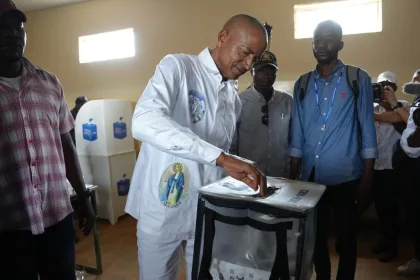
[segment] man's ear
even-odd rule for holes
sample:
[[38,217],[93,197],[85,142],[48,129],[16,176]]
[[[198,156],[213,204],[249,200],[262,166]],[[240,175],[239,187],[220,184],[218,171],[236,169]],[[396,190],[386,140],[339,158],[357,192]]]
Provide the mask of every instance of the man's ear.
[[344,43],[342,40],[339,45],[339,49],[337,50],[341,51],[344,47]]
[[218,35],[218,42],[217,46],[220,47],[221,47],[225,44],[228,39],[229,35],[229,32],[225,29],[224,29],[220,31]]

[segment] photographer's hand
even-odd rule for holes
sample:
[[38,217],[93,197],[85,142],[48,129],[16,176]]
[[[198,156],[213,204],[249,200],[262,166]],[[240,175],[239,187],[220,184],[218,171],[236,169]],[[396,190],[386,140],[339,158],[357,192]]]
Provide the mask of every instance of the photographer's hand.
[[391,107],[392,107],[396,106],[398,101],[395,95],[395,91],[394,90],[391,86],[388,85],[384,87],[384,97],[385,99]]

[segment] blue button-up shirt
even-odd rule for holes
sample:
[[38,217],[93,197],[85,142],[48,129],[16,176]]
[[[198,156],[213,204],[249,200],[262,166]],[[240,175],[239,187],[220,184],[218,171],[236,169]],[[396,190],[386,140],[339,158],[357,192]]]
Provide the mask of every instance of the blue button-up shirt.
[[358,139],[358,126],[354,108],[354,95],[353,91],[348,83],[345,70],[338,85],[331,112],[326,124],[327,129],[323,130],[324,122],[330,108],[332,101],[333,92],[344,65],[340,60],[327,81],[323,77],[318,78],[319,109],[317,103],[314,78],[318,77],[318,72],[315,68],[311,74],[304,99],[300,101],[298,83],[297,81],[294,88],[294,99],[291,130],[291,157],[303,158],[302,180],[308,180],[313,167],[315,167],[315,182],[326,185],[336,185],[360,178],[363,173],[363,159],[377,158],[377,149],[373,107],[373,96],[371,80],[367,72],[360,69],[359,80],[358,115],[361,124],[362,146],[360,151]]

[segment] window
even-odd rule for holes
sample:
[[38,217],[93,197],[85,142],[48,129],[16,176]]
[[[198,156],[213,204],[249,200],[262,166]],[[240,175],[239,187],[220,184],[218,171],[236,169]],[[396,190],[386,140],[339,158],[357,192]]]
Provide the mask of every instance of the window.
[[295,39],[312,38],[314,30],[319,22],[330,19],[339,23],[342,27],[344,35],[349,34],[355,34],[381,32],[382,30],[382,0],[346,0],[344,1],[336,1],[310,4],[306,5],[295,5],[294,7]]
[[102,61],[125,58],[131,57],[135,56],[135,41],[133,28],[121,30],[85,36],[79,37],[79,63],[88,63]]

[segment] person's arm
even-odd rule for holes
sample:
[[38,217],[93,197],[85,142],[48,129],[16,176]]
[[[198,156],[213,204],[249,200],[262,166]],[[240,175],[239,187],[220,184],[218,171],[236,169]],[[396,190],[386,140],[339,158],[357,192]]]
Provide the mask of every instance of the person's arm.
[[57,78],[57,87],[59,87],[60,94],[59,117],[59,130],[61,137],[61,142],[65,164],[66,172],[66,177],[77,194],[80,204],[79,218],[84,228],[84,234],[88,235],[92,229],[94,224],[94,217],[95,215],[91,204],[89,198],[85,196],[86,187],[81,170],[77,154],[70,132],[74,127],[74,120],[66,104],[63,89]]
[[407,128],[404,131],[401,137],[400,143],[401,147],[408,156],[412,158],[416,158],[420,157],[420,145],[419,140],[420,128],[414,123],[413,116],[415,109],[420,110],[420,109],[413,107],[410,112],[410,116],[408,120]]
[[[390,86],[385,86],[384,89],[384,96],[386,100],[391,107],[392,108],[396,106],[398,102],[397,98],[396,97],[394,89]],[[396,122],[404,121],[406,124],[407,122],[410,114],[409,112],[409,108],[408,108],[404,106],[394,110],[395,113],[402,119]],[[387,122],[390,123],[395,123],[393,122]]]
[[303,109],[301,101],[299,98],[298,82],[296,82],[294,88],[293,100],[292,107],[292,114],[290,136],[290,158],[291,156],[290,164],[290,168],[289,179],[296,180],[299,174],[300,167],[303,156],[303,149],[304,141],[303,124],[304,120]]
[[182,80],[184,74],[180,67],[181,67],[174,56],[169,55],[162,60],[157,67],[154,75],[149,82],[136,106],[133,117],[132,126],[133,137],[138,140],[147,143],[164,152],[204,164],[212,165],[216,165],[216,159],[221,155],[222,150],[212,145],[201,139],[188,128],[181,125],[172,119],[173,110],[177,102]]
[[265,176],[257,169],[255,165],[230,156],[223,153],[221,149],[203,140],[190,129],[179,124],[171,117],[180,92],[180,86],[183,82],[183,78],[184,72],[174,56],[168,55],[158,65],[154,75],[149,82],[136,106],[133,117],[132,128],[133,137],[154,147],[166,153],[203,164],[220,166],[230,175],[236,179],[241,180],[256,191],[260,185],[260,192],[264,195],[266,188]]
[[389,124],[395,123],[404,122],[404,121],[400,115],[397,112],[393,111],[386,111],[388,112],[379,113],[375,113],[374,116],[375,121],[377,121],[385,123],[391,123]]
[[375,124],[374,119],[374,111],[372,106],[373,102],[373,94],[370,77],[366,74],[360,80],[360,93],[357,101],[358,117],[360,124],[362,145],[361,150],[361,154],[364,164],[364,169],[363,174],[360,180],[358,200],[359,207],[359,211],[363,212],[367,208],[370,203],[371,189],[373,179],[374,163],[378,155]]

